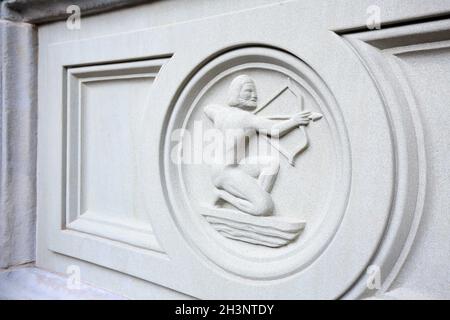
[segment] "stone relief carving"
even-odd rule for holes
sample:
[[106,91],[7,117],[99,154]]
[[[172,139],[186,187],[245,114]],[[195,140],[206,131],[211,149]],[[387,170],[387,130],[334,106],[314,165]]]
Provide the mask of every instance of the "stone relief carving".
[[[265,139],[283,156],[287,159],[291,166],[295,165],[295,157],[308,147],[308,139],[305,128],[311,123],[322,118],[322,114],[304,110],[302,94],[298,93],[288,77],[280,90],[276,91],[266,103],[258,106],[257,88],[253,79],[247,75],[242,74],[235,77],[229,86],[228,105],[212,104],[206,106],[203,111],[214,127],[222,133],[225,139],[217,141],[216,150],[225,150],[223,161],[212,163],[210,167],[216,198],[212,204],[205,207],[202,213],[205,218],[219,233],[228,238],[254,244],[270,247],[281,247],[296,239],[307,223],[300,219],[273,215],[275,204],[271,195],[271,191],[278,177],[280,167],[278,155],[246,156],[246,140],[258,137]],[[279,114],[279,108],[270,109],[282,98],[291,105],[280,108],[289,113]],[[285,145],[282,138],[288,135],[295,135],[294,144]],[[262,115],[263,109],[269,116]]]
[[331,242],[345,213],[351,176],[345,125],[333,95],[321,77],[303,61],[287,53],[275,49],[251,47],[233,50],[214,59],[201,68],[183,88],[168,119],[164,148],[164,183],[171,214],[179,232],[200,256],[227,272],[250,279],[281,279],[309,266]]

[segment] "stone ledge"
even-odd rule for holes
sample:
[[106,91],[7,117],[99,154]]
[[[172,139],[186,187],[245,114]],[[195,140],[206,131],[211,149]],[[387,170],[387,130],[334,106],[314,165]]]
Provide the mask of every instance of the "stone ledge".
[[128,7],[145,3],[153,2],[153,0],[90,0],[88,1],[78,0],[2,0],[0,10],[0,18],[7,20],[21,22],[27,22],[36,24],[60,20],[66,19],[69,15],[66,11],[67,7],[71,5],[76,5],[80,7],[81,11],[81,15],[90,15],[108,11],[120,8]]

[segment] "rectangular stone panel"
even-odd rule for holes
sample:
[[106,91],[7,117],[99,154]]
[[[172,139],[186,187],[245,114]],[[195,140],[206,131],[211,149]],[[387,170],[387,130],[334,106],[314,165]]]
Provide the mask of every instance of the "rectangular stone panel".
[[150,104],[149,97],[154,80],[165,59],[70,68],[67,71],[67,157],[66,206],[66,217],[65,228],[137,246],[162,251],[153,235],[150,218],[143,208],[142,195],[139,191],[139,182],[138,153],[140,146],[139,127],[146,107]]

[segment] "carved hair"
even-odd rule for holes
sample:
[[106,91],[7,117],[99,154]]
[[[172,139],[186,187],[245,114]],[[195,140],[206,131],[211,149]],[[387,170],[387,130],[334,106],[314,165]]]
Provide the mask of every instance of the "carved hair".
[[230,85],[229,89],[228,100],[228,105],[233,107],[241,105],[243,101],[240,97],[240,93],[243,86],[245,84],[249,83],[255,85],[253,79],[247,75],[240,75],[233,79],[233,80]]

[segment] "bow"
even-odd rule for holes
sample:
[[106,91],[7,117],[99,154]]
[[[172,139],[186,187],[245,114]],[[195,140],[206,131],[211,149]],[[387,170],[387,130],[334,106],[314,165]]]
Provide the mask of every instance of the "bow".
[[[273,120],[289,120],[294,114],[304,110],[304,97],[297,91],[296,87],[292,85],[291,81],[288,77],[287,83],[279,90],[265,103],[253,112],[255,114],[262,113],[266,113],[266,118]],[[294,140],[292,144],[284,146],[281,142],[281,136],[275,144],[274,137],[262,136],[287,159],[291,166],[295,166],[295,160],[296,156],[305,150],[309,144],[307,133],[304,125],[299,125],[296,132],[291,132],[282,137],[295,135],[295,138],[289,138],[288,140]],[[283,99],[283,96],[293,95],[295,103],[288,103],[291,108],[294,107],[295,109],[290,111],[290,114],[283,114],[275,115],[271,114],[270,107],[272,105],[278,100]],[[312,112],[311,113],[308,118],[309,120],[308,124],[312,121],[316,121],[322,118],[323,114]],[[282,105],[282,111],[286,111],[286,105]]]

